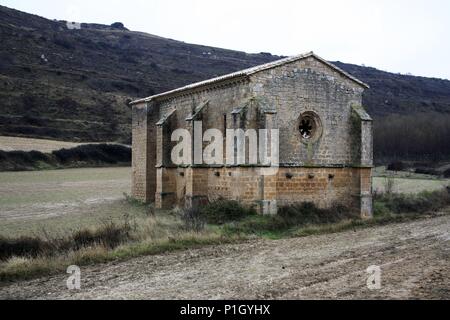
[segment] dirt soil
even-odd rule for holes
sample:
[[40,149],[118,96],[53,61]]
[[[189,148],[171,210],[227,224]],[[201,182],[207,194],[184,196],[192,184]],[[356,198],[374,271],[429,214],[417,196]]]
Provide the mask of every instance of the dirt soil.
[[[144,257],[124,262],[82,268],[82,288],[78,291],[69,291],[66,287],[67,275],[63,275],[7,285],[0,288],[0,298],[5,299],[195,299],[393,299],[450,299],[450,216],[446,215],[435,218],[341,233],[275,241],[255,240],[242,244],[217,246],[163,255]],[[368,290],[366,269],[373,265],[381,266],[381,290]]]
[[65,142],[52,140],[40,139],[24,138],[16,137],[0,136],[0,150],[7,151],[39,151],[44,153],[48,153],[65,148],[73,148],[78,146],[82,144],[77,143]]

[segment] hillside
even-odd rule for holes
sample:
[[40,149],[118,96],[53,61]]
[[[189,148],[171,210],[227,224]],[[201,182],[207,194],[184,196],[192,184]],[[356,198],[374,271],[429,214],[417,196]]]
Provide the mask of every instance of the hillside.
[[370,67],[365,67],[339,62],[332,62],[359,79],[370,85],[370,90],[366,90],[364,96],[364,103],[371,114],[376,117],[394,114],[409,114],[421,112],[434,112],[450,114],[450,81],[441,79],[421,77],[406,75],[396,74],[378,70]]
[[188,44],[138,32],[132,32],[122,28],[83,24],[81,30],[69,30],[65,22],[53,21],[0,6],[0,37],[2,44],[0,48],[0,134],[17,135],[79,141],[130,140],[131,113],[126,103],[131,99],[141,97],[164,91],[196,81],[267,62],[279,58],[266,54],[251,55],[241,52]]
[[[110,141],[129,142],[131,115],[128,103],[132,99],[146,96],[205,79],[275,60],[281,58],[267,53],[253,54],[186,43],[139,32],[130,31],[120,24],[109,26],[90,24],[82,24],[81,30],[69,30],[65,21],[54,21],[0,6],[0,37],[2,45],[0,49],[0,135],[7,135],[49,138],[72,141]],[[337,65],[371,85],[372,89],[367,91],[364,103],[373,116],[383,116],[395,113],[404,114],[433,111],[450,115],[450,81],[393,74],[370,68],[337,62]]]

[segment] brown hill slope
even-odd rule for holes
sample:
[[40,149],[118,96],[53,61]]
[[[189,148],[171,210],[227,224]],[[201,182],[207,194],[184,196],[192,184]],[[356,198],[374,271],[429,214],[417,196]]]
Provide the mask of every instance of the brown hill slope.
[[0,134],[21,135],[69,140],[109,141],[129,139],[131,115],[126,102],[130,99],[145,96],[164,91],[193,82],[278,59],[270,54],[248,54],[241,52],[188,44],[143,33],[105,26],[83,24],[81,30],[69,30],[65,22],[53,21],[0,6],[0,37],[2,45],[0,49]]
[[[130,112],[127,102],[134,98],[146,96],[178,87],[183,85],[281,58],[266,53],[252,54],[186,43],[128,30],[119,24],[111,26],[83,24],[81,30],[69,30],[64,21],[53,21],[0,6],[0,134],[7,135],[52,138],[73,141],[130,141]],[[440,113],[450,114],[450,81],[399,75],[368,68],[337,62],[339,66],[372,86],[365,96],[365,105],[374,116],[383,116],[394,113],[405,114],[434,111]]]

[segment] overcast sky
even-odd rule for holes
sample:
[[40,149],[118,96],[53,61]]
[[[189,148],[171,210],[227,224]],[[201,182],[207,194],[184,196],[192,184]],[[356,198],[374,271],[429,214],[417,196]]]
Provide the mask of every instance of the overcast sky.
[[134,0],[81,0],[75,1],[59,0],[0,0],[2,5],[53,19],[110,24],[117,21],[123,22],[127,28],[187,42],[250,52],[268,52],[280,55],[291,55],[312,51],[327,59],[371,66],[387,71],[450,79],[450,1],[446,0],[315,0],[304,1],[272,0]]

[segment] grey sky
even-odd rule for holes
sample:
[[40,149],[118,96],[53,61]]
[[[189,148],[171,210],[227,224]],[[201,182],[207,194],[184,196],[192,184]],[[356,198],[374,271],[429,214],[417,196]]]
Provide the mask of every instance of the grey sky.
[[2,5],[54,19],[110,24],[119,20],[132,30],[145,32],[187,42],[250,52],[268,52],[281,55],[290,55],[312,51],[327,59],[371,66],[387,71],[450,79],[450,0],[345,0],[335,1],[317,0],[313,1],[261,0],[146,0],[83,0],[75,1],[59,0],[0,0]]

